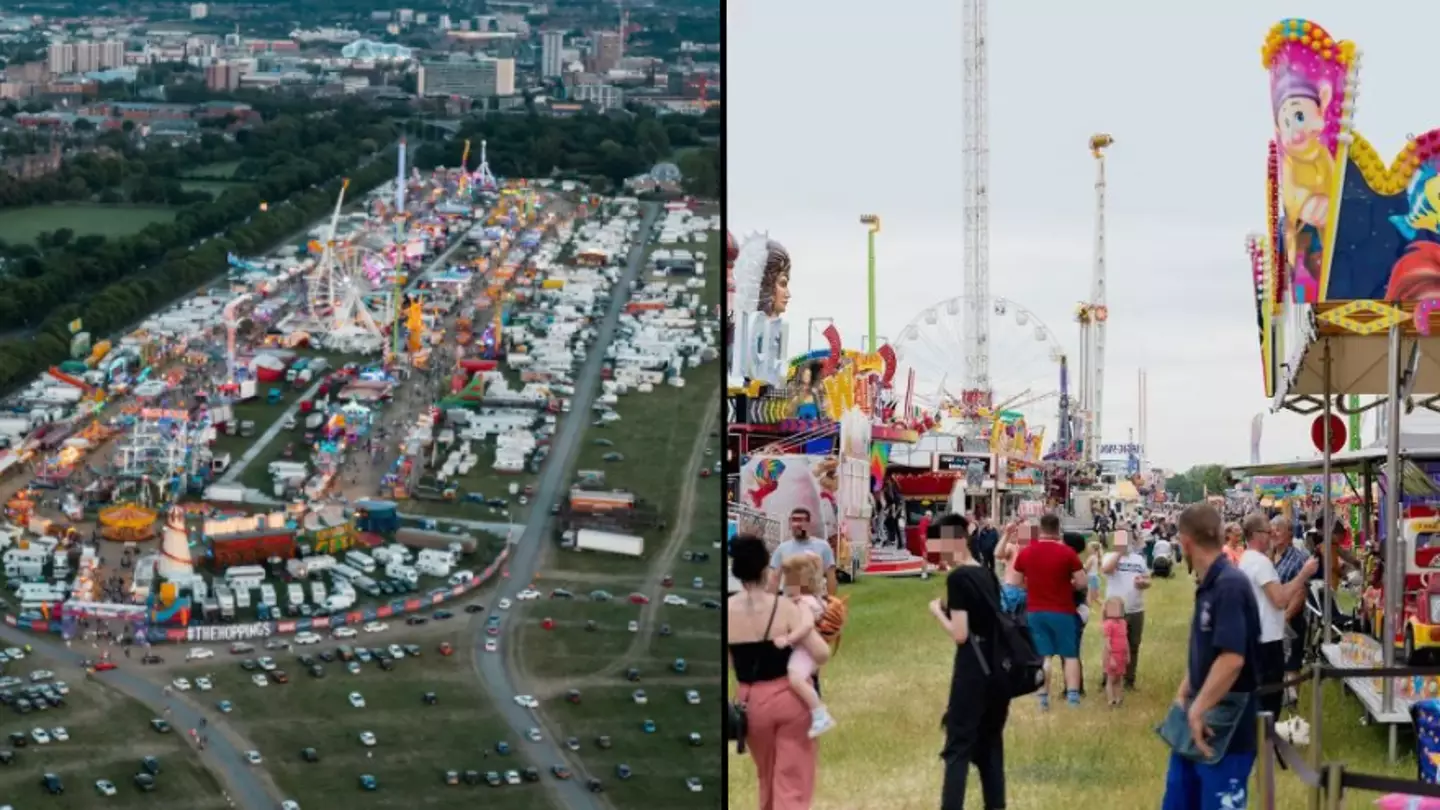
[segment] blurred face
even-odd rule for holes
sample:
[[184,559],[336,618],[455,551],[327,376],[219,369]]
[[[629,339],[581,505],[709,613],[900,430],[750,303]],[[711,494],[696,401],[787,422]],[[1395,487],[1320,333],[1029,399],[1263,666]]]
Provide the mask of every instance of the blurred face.
[[797,539],[804,539],[808,537],[810,533],[811,520],[808,514],[801,512],[791,514],[790,525],[792,536]]
[[1266,529],[1252,533],[1247,539],[1247,545],[1249,548],[1262,553],[1268,553],[1271,547],[1271,530],[1268,526]]
[[1242,538],[1242,531],[1238,528],[1230,528],[1226,534],[1225,541],[1227,545],[1238,545]]
[[1275,551],[1283,551],[1291,545],[1293,539],[1288,527],[1281,523],[1272,523],[1269,539],[1271,549]]
[[947,561],[952,561],[963,552],[968,550],[967,542],[961,528],[954,526],[941,526],[939,530],[939,538],[928,543],[928,548],[938,553]]

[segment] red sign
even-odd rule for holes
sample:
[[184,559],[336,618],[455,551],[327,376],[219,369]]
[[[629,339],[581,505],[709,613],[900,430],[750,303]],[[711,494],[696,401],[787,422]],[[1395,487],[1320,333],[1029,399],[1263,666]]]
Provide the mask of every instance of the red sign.
[[[1340,452],[1345,447],[1347,440],[1347,430],[1345,422],[1338,416],[1331,414],[1329,418],[1330,447],[1328,451],[1332,454]],[[1326,418],[1323,414],[1315,418],[1311,427],[1311,436],[1313,445],[1321,452],[1325,452],[1325,430]]]

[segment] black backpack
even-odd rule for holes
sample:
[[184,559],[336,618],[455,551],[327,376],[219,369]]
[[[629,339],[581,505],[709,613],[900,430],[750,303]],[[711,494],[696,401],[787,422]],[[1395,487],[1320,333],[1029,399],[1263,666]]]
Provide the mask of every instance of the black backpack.
[[995,614],[995,630],[989,662],[978,644],[972,644],[985,675],[997,684],[1008,698],[1014,698],[1034,694],[1046,685],[1045,661],[1035,650],[1030,630],[1023,616],[1004,612],[990,589],[981,587],[982,595]]

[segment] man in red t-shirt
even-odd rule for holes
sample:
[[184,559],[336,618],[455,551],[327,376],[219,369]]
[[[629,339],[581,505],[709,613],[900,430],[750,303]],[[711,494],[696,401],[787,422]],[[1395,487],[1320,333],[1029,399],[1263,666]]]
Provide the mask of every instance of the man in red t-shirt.
[[[1037,653],[1044,658],[1059,657],[1063,660],[1067,704],[1076,706],[1080,703],[1079,631],[1075,592],[1089,584],[1079,555],[1063,542],[1059,517],[1053,514],[1045,514],[1040,520],[1038,538],[1019,552],[1013,563],[1014,571],[1023,576],[1027,595],[1027,619]],[[1042,709],[1049,709],[1048,687],[1040,695]]]

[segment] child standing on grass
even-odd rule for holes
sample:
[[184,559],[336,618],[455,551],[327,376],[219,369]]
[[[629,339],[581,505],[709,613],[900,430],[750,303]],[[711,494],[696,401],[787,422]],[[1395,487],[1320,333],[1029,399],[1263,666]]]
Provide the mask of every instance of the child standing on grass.
[[787,670],[791,688],[811,711],[812,722],[808,734],[813,739],[834,727],[835,723],[821,699],[813,681],[818,669],[815,660],[802,644],[815,630],[815,625],[824,613],[824,606],[818,595],[825,590],[821,560],[814,552],[787,557],[781,565],[785,594],[801,607],[805,619],[800,626],[788,635],[775,638],[774,642],[777,647],[791,649]]
[[1084,561],[1084,568],[1087,574],[1088,586],[1088,601],[1097,604],[1101,601],[1100,576],[1102,553],[1102,545],[1097,541],[1091,541],[1088,545],[1086,557]]
[[1124,599],[1117,596],[1105,600],[1102,626],[1104,641],[1104,669],[1106,677],[1106,690],[1110,707],[1119,706],[1122,702],[1124,679],[1129,663],[1130,650],[1128,641]]

